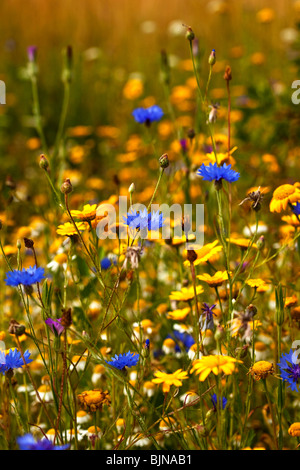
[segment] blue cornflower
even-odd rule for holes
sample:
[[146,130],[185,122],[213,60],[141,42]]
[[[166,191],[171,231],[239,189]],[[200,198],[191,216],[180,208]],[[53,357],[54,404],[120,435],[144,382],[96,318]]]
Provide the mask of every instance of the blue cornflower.
[[174,330],[172,334],[168,335],[167,334],[167,338],[175,339],[176,343],[175,348],[175,352],[181,352],[180,343],[183,345],[186,351],[189,351],[190,348],[195,342],[194,338],[189,334],[185,332],[180,332],[176,330]]
[[297,356],[292,348],[288,353],[282,354],[280,362],[278,365],[280,369],[280,375],[282,379],[288,383],[288,387],[293,391],[298,391],[298,386],[300,382],[300,364],[298,363]]
[[222,166],[218,166],[217,163],[206,165],[203,163],[197,172],[197,176],[202,176],[204,181],[218,181],[224,179],[230,183],[234,182],[238,180],[240,176],[240,174],[231,169],[231,164],[227,165],[225,162]]
[[136,122],[143,124],[145,123],[145,124],[149,126],[153,121],[159,121],[162,117],[164,113],[160,107],[156,105],[154,105],[148,108],[136,108],[132,113]]
[[44,277],[44,268],[34,266],[29,268],[21,270],[14,270],[11,272],[6,273],[6,277],[5,282],[7,285],[16,287],[21,284],[26,286],[34,284],[41,281]]
[[101,269],[106,270],[110,268],[111,264],[112,264],[110,259],[107,257],[106,257],[102,259],[100,263],[101,267]]
[[[214,409],[216,410],[217,408],[217,396],[216,394],[212,394],[211,396],[211,400],[213,404]],[[223,410],[226,406],[228,401],[226,398],[227,397],[220,397],[219,400],[220,404],[221,404]]]
[[122,370],[126,368],[124,367],[130,367],[134,366],[138,363],[139,359],[139,354],[133,353],[129,351],[129,352],[123,354],[117,355],[114,356],[111,360],[112,361],[104,361],[108,364],[116,368]]
[[60,446],[55,446],[50,440],[46,439],[41,440],[39,441],[35,441],[34,437],[30,434],[29,433],[24,435],[17,438],[17,442],[20,450],[47,450],[45,451],[52,450],[65,450],[69,448],[71,446],[68,444]]
[[297,202],[296,205],[292,205],[292,211],[296,216],[300,216],[300,202]]
[[149,230],[157,230],[163,226],[164,222],[163,215],[159,211],[153,212],[148,214],[147,210],[145,208],[142,212],[133,211],[128,213],[126,217],[123,216],[124,223],[129,226],[129,228],[133,229],[142,230],[148,229]]
[[12,369],[16,369],[21,367],[33,361],[30,358],[30,353],[28,350],[24,352],[23,357],[24,355],[25,364],[24,362],[20,352],[16,349],[10,349],[7,355],[4,351],[0,351],[0,372],[4,375],[7,370]]

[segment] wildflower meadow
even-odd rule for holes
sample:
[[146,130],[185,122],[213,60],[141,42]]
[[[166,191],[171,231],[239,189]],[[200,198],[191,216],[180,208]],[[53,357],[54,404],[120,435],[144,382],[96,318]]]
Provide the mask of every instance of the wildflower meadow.
[[298,450],[300,443],[300,1],[185,0],[39,1],[3,0],[0,5],[0,347],[0,450],[98,450],[106,454],[108,464],[125,464],[124,457],[146,450],[156,456],[151,464],[191,464],[191,455],[200,450]]

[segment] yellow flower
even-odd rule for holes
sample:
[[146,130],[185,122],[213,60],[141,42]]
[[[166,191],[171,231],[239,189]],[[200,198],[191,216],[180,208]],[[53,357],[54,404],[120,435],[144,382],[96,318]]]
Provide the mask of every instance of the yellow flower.
[[258,22],[264,24],[270,23],[274,20],[275,16],[275,13],[273,9],[269,8],[264,8],[260,10],[257,13],[256,17]]
[[[72,223],[66,222],[68,223],[62,224],[64,225],[59,225],[57,231],[56,229],[57,234],[65,236],[69,236],[76,235],[77,233],[77,231]],[[84,222],[79,222],[81,223],[77,223],[76,225],[79,231],[82,231],[88,228],[88,225]]]
[[274,368],[273,364],[267,361],[258,361],[250,368],[249,372],[253,377],[256,380],[264,379],[269,375],[274,373]]
[[96,216],[97,204],[89,205],[91,204],[86,204],[85,206],[84,204],[83,210],[71,210],[71,213],[72,217],[80,219],[82,221],[90,221],[96,218]]
[[266,282],[264,280],[260,279],[248,279],[246,282],[247,286],[248,284],[249,286],[257,289],[258,288],[264,287],[266,286]]
[[169,392],[171,384],[172,385],[176,385],[174,386],[178,387],[182,385],[182,380],[184,380],[188,378],[188,376],[187,372],[182,370],[183,369],[178,369],[177,371],[171,374],[166,373],[158,371],[154,373],[154,374],[156,378],[151,380],[153,383],[158,384],[163,384],[163,392],[165,393]]
[[228,280],[228,274],[226,271],[222,272],[221,271],[217,271],[213,276],[208,275],[210,274],[205,273],[201,275],[198,275],[197,278],[201,281],[205,282],[211,287],[217,287],[221,285],[227,280]]
[[[230,242],[230,243],[238,246],[243,249],[247,249],[251,243],[251,240],[242,238],[231,238],[226,240]],[[252,246],[252,248],[257,248],[257,247],[256,243],[253,243]]]
[[[193,286],[189,287],[190,288],[184,287],[180,290],[182,291],[173,291],[169,296],[170,300],[181,301],[188,301],[193,299],[194,297],[194,290]],[[204,291],[202,286],[196,286],[196,294],[198,295],[202,293]]]
[[294,437],[299,437],[300,435],[300,424],[299,422],[295,422],[290,426],[288,431],[289,435],[290,435]]
[[296,185],[285,184],[280,186],[274,191],[272,199],[270,203],[270,211],[279,213],[284,210],[286,210],[289,203],[292,204],[300,201],[300,191]]
[[226,375],[230,375],[235,371],[236,367],[236,363],[240,363],[243,362],[232,357],[220,355],[210,355],[208,356],[204,356],[200,359],[195,360],[191,369],[191,373],[199,374],[199,380],[203,382],[212,371],[216,375],[223,373]]
[[[195,260],[194,265],[202,264],[206,262],[212,258],[222,250],[222,246],[218,245],[218,240],[217,240],[213,242],[205,245],[201,248],[198,250],[196,249],[195,251],[197,255],[197,259]],[[189,266],[190,263],[187,259],[184,263],[185,266]]]
[[191,311],[190,307],[188,307],[181,309],[177,309],[173,311],[169,311],[167,314],[168,318],[174,320],[179,321],[183,321],[190,312]]
[[141,79],[137,78],[132,78],[127,81],[123,89],[123,95],[126,99],[130,100],[134,100],[140,97],[142,94],[144,90],[143,83]]
[[108,392],[109,391],[103,391],[100,389],[95,389],[93,390],[85,391],[78,395],[77,397],[80,404],[84,409],[88,409],[89,411],[94,412],[98,409],[101,411],[104,404],[110,406],[111,402],[110,396]]
[[287,308],[292,307],[296,305],[297,305],[298,301],[298,299],[296,295],[294,294],[290,297],[286,297],[284,306]]

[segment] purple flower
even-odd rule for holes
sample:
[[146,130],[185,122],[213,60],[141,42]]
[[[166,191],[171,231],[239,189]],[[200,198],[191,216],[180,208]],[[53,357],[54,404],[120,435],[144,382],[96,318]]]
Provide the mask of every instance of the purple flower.
[[37,46],[29,46],[27,49],[27,53],[29,61],[31,62],[35,62],[37,54]]
[[50,319],[52,318],[47,318],[45,321],[45,323],[49,326],[52,331],[56,336],[60,336],[64,330],[65,329],[63,325],[61,323],[61,318],[56,320]]

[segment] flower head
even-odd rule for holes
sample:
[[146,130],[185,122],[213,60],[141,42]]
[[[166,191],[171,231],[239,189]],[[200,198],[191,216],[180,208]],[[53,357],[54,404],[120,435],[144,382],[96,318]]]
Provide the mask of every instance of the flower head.
[[280,369],[280,375],[283,380],[288,383],[288,387],[293,391],[298,391],[298,387],[300,380],[300,364],[298,363],[297,356],[292,349],[287,353],[282,354],[280,362],[278,365]]
[[273,364],[267,361],[258,361],[250,368],[249,372],[253,377],[256,380],[265,379],[268,375],[272,375],[274,372],[274,368]]
[[44,439],[39,441],[35,441],[34,437],[29,433],[24,435],[17,438],[17,442],[20,450],[47,450],[45,451],[54,450],[65,450],[69,448],[71,446],[68,444],[60,446],[56,446],[48,439]]
[[59,319],[54,320],[51,318],[47,318],[45,321],[45,322],[50,328],[54,334],[60,336],[64,330],[65,329],[63,325],[61,323],[61,318]]
[[199,380],[203,382],[212,371],[216,375],[223,373],[226,375],[230,375],[234,372],[236,368],[236,364],[243,362],[229,356],[217,355],[210,355],[208,356],[204,356],[200,359],[195,360],[191,369],[191,373],[199,374]]
[[100,389],[91,390],[85,391],[78,395],[77,397],[80,404],[84,409],[88,409],[89,411],[94,412],[97,410],[101,411],[104,405],[110,406],[111,403],[111,399],[108,391],[104,391]]
[[[188,288],[186,287],[182,287],[181,291],[173,291],[169,296],[170,300],[183,301],[188,301],[193,299],[195,294],[194,295],[194,291],[193,286],[192,286]],[[202,293],[204,291],[202,286],[197,286],[196,289],[196,294],[198,295]]]
[[297,203],[300,199],[300,192],[299,188],[294,185],[289,184],[285,184],[280,186],[274,191],[272,199],[270,203],[270,211],[279,213],[284,210],[286,210],[289,204]]
[[[228,401],[226,397],[221,397],[219,398],[219,402],[220,404],[222,409],[225,409],[226,406]],[[217,407],[217,396],[215,393],[211,395],[211,399],[213,406],[216,411]]]
[[44,277],[44,268],[34,266],[29,268],[21,270],[15,270],[7,273],[5,281],[6,285],[13,286],[15,287],[21,284],[27,286],[34,284],[41,281]]
[[148,214],[146,209],[140,212],[134,211],[128,213],[126,217],[123,216],[124,223],[133,229],[140,230],[157,230],[163,226],[164,222],[163,215],[159,211],[153,212]]
[[136,122],[143,124],[149,125],[154,121],[159,121],[162,117],[164,113],[160,107],[156,105],[146,108],[136,108],[132,113],[134,118]]
[[178,387],[182,385],[182,380],[184,380],[188,378],[188,376],[187,372],[182,370],[183,369],[178,369],[177,371],[171,374],[166,373],[159,371],[155,372],[154,374],[156,378],[152,379],[152,382],[156,384],[163,384],[163,392],[165,393],[169,392],[171,385],[176,385],[174,386]]
[[7,352],[3,351],[0,350],[0,372],[4,375],[7,370],[12,369],[16,369],[20,368],[26,364],[27,364],[33,361],[30,358],[30,353],[28,350],[23,353],[24,361],[23,359],[20,352],[16,349],[11,349]]
[[87,221],[87,222],[95,219],[96,217],[97,204],[92,204],[94,205],[86,204],[88,205],[84,205],[83,209],[81,211],[79,210],[71,210],[71,213],[72,217],[80,219],[82,221]]
[[203,327],[204,331],[208,330],[214,331],[215,327],[213,319],[214,314],[213,310],[216,306],[216,304],[214,304],[211,306],[204,302],[202,307],[202,311],[205,316],[205,321]]
[[297,202],[296,204],[292,206],[292,211],[297,217],[297,215],[300,216],[300,202]]
[[[57,231],[56,229],[57,234],[65,236],[70,236],[77,235],[78,232],[77,231],[73,224],[69,222],[65,222],[67,223],[58,226]],[[75,224],[77,225],[76,226],[79,231],[83,231],[87,229],[88,228],[88,224],[85,222],[79,222]]]
[[298,422],[294,422],[289,428],[287,433],[293,437],[299,437],[300,435],[300,423]]
[[231,169],[231,164],[227,165],[225,162],[222,166],[218,166],[217,163],[206,165],[203,163],[197,172],[198,176],[202,176],[204,181],[218,181],[224,179],[230,183],[234,182],[238,180],[240,176],[240,174]]
[[206,273],[197,276],[198,279],[202,281],[207,283],[210,287],[217,287],[221,285],[227,280],[228,280],[228,274],[225,270],[224,272],[218,271],[212,276]]
[[133,353],[129,351],[129,352],[123,354],[117,355],[114,356],[110,361],[106,361],[107,363],[108,364],[120,370],[124,370],[126,366],[127,367],[131,367],[134,366],[138,363],[139,359],[139,354]]

